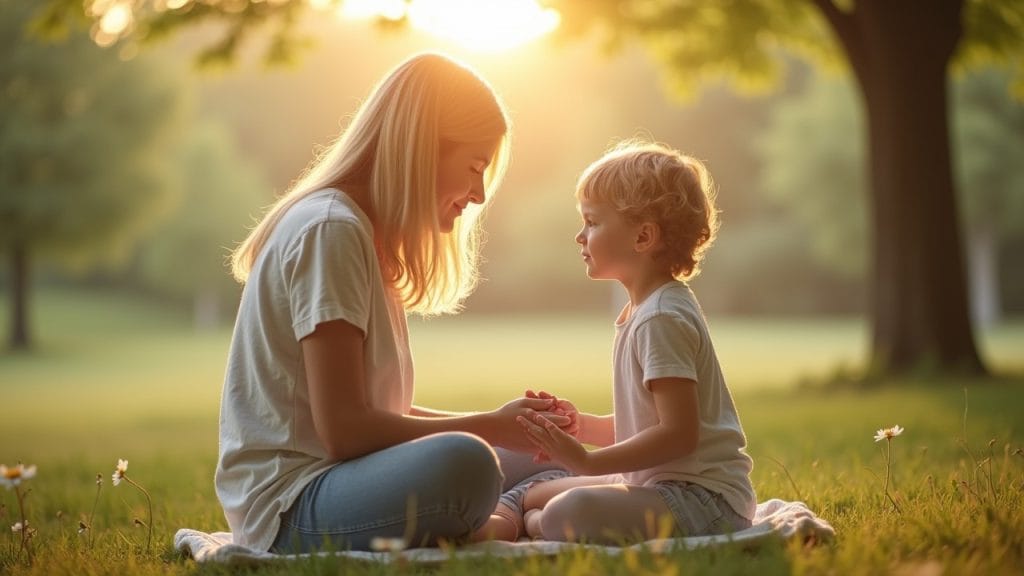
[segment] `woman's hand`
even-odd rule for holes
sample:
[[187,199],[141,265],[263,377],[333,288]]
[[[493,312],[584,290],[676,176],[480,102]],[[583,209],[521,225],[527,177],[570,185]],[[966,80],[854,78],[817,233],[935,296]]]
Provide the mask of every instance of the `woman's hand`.
[[589,453],[578,440],[564,431],[556,424],[539,413],[531,419],[521,416],[517,420],[534,446],[540,453],[536,459],[541,461],[546,460],[556,461],[572,472],[578,475],[589,475]]
[[534,445],[526,435],[518,422],[520,418],[540,418],[551,422],[555,427],[568,425],[571,419],[567,416],[558,414],[551,411],[555,404],[555,399],[533,398],[524,397],[512,400],[490,413],[492,424],[492,428],[487,439],[494,444],[513,450],[523,452],[534,452]]
[[562,430],[573,437],[578,439],[580,427],[579,422],[579,414],[577,409],[570,401],[559,398],[543,390],[536,392],[530,390],[526,390],[525,397],[530,398],[550,399],[555,402],[549,410],[550,413],[558,415],[566,416],[570,419],[567,425],[558,425]]

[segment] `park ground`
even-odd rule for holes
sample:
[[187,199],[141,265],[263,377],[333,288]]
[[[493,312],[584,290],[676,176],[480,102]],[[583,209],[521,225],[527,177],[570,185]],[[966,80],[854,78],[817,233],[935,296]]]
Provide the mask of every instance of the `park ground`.
[[[807,548],[797,543],[771,545],[754,552],[726,548],[656,556],[644,553],[615,558],[587,552],[551,558],[459,560],[437,567],[363,565],[333,558],[264,567],[246,574],[424,573],[437,574],[921,574],[1019,574],[1024,562],[1024,470],[1024,321],[1009,321],[980,335],[983,351],[1000,376],[992,380],[908,379],[862,385],[825,383],[855,377],[866,347],[864,323],[858,319],[710,319],[713,336],[747,433],[758,498],[802,499],[838,531],[835,542]],[[12,526],[21,519],[14,491],[0,490],[0,574],[202,574],[223,572],[219,567],[200,567],[172,551],[172,535],[181,526],[210,531],[227,529],[211,485],[217,452],[217,409],[230,329],[194,332],[188,313],[138,297],[96,292],[45,290],[34,301],[37,349],[29,354],[0,354],[0,463],[37,465],[37,476],[23,483],[25,510],[34,532],[31,565]],[[543,388],[570,398],[584,411],[607,411],[610,407],[611,318],[596,316],[467,316],[411,322],[420,404],[454,410],[490,409],[528,388]],[[152,495],[153,543],[147,550],[149,511],[141,492],[125,482],[114,488],[109,480],[119,459],[129,460],[128,476]],[[873,441],[876,430],[898,424],[906,430],[890,443]],[[889,497],[884,493],[888,447],[891,451]],[[80,535],[80,520],[92,526]]]

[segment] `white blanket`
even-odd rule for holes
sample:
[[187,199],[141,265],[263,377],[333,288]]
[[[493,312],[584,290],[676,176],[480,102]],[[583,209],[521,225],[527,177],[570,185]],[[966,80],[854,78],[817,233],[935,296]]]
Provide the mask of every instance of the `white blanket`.
[[[692,537],[651,540],[628,547],[589,545],[550,541],[488,542],[466,545],[453,549],[417,548],[394,552],[345,551],[327,553],[361,560],[386,563],[400,559],[404,562],[432,564],[443,563],[453,556],[501,556],[556,555],[564,551],[580,548],[598,550],[614,555],[630,548],[639,550],[644,547],[657,552],[725,545],[733,542],[746,548],[755,548],[769,541],[800,539],[807,542],[828,542],[834,537],[834,530],[828,522],[818,517],[802,503],[772,499],[758,505],[751,528],[729,535]],[[283,559],[304,557],[308,554],[279,555],[234,544],[230,532],[206,533],[190,529],[179,529],[174,538],[175,549],[199,562],[215,562],[233,564],[250,564]]]

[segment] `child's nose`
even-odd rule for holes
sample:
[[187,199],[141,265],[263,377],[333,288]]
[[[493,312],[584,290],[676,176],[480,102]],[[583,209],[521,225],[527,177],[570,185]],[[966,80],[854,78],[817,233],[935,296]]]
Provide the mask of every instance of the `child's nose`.
[[578,232],[575,238],[576,243],[581,244],[581,245],[585,243],[585,235],[584,235],[582,230]]

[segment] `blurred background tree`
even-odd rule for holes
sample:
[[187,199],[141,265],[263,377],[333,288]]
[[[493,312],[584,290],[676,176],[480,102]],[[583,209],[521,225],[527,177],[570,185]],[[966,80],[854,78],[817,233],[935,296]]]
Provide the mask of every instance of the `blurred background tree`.
[[[811,248],[818,263],[850,278],[865,280],[869,272],[867,190],[863,125],[859,121],[857,93],[847,80],[818,74],[810,77],[798,94],[774,108],[770,126],[758,137],[763,161],[765,191],[794,215],[809,234]],[[997,323],[1002,315],[999,248],[1024,233],[1024,166],[1016,160],[1024,146],[1024,105],[1007,97],[1011,75],[1006,69],[985,69],[955,77],[953,92],[953,141],[956,179],[969,253],[971,309],[977,327],[989,327]]]
[[222,123],[210,122],[194,126],[174,161],[180,167],[182,190],[177,202],[164,221],[152,230],[137,250],[135,271],[141,284],[155,293],[192,302],[195,326],[200,329],[210,329],[222,324],[225,308],[232,311],[239,294],[239,286],[227,272],[230,253],[240,240],[245,229],[254,224],[253,218],[272,200],[271,189],[260,167],[239,154],[226,127]]
[[0,5],[0,183],[0,243],[10,274],[10,346],[25,349],[31,344],[28,311],[31,263],[43,257],[79,269],[101,260],[109,261],[126,260],[132,245],[169,204],[177,190],[169,157],[181,129],[185,101],[171,79],[147,57],[123,63],[114,52],[99,49],[84,33],[72,34],[62,42],[43,45],[26,35],[24,26],[34,14],[33,4],[16,0],[1,0]]

